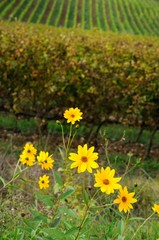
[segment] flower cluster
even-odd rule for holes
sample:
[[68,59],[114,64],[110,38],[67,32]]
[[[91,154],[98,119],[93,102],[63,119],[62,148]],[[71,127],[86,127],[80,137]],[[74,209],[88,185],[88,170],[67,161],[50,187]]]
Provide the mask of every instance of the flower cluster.
[[51,154],[50,157],[48,152],[40,151],[40,153],[38,157],[37,155],[38,164],[42,167],[40,168],[48,170],[53,168],[53,164],[54,160],[53,161],[52,156]]
[[21,155],[20,156],[20,161],[21,163],[26,165],[29,166],[33,166],[35,162],[35,156],[37,151],[35,147],[32,145],[34,144],[28,143],[24,146],[24,149]]
[[[37,163],[41,168],[45,170],[49,170],[53,168],[53,164],[54,160],[52,159],[52,155],[48,155],[50,154],[48,152],[40,151],[39,155],[36,158],[37,150],[33,145],[32,143],[26,143],[23,150],[21,155],[20,156],[20,162],[24,165],[26,165],[30,167]],[[38,180],[39,188],[41,189],[45,189],[49,187],[49,175],[48,177],[45,173],[44,175],[39,177],[39,182]]]
[[[109,195],[115,192],[113,191],[115,190],[119,190],[119,194],[117,198],[117,199],[114,200],[114,204],[119,204],[119,211],[125,210],[124,211],[125,213],[131,209],[133,208],[131,204],[137,202],[137,200],[133,197],[135,193],[134,192],[130,193],[128,193],[127,187],[122,188],[122,186],[118,183],[121,179],[121,177],[114,177],[115,173],[115,169],[110,169],[110,167],[109,166],[104,169],[103,167],[94,174],[95,178],[95,182],[94,187],[99,187],[101,191],[101,192],[105,193]],[[76,153],[70,153],[69,159],[73,161],[75,161],[71,164],[71,168],[76,168],[77,166],[77,172],[79,173],[83,172],[87,170],[90,173],[92,173],[92,168],[96,169],[100,166],[94,161],[98,159],[98,153],[94,152],[94,148],[93,146],[89,148],[88,147],[86,143],[83,148],[80,144],[78,147],[77,155]]]

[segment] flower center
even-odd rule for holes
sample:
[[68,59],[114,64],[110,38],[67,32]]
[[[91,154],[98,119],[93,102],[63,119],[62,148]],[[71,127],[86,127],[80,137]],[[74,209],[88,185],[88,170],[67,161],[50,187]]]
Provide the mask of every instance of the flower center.
[[43,179],[42,181],[40,182],[44,184],[45,183]]
[[27,157],[24,159],[27,161],[30,159]]
[[124,195],[122,198],[122,202],[126,202],[127,200],[127,199]]
[[88,160],[86,156],[82,156],[81,161],[83,162],[87,162]]
[[109,184],[109,180],[108,179],[104,179],[103,182],[103,184],[108,185]]
[[71,117],[74,118],[76,116],[73,114],[71,114]]
[[47,163],[47,160],[44,160],[44,163]]
[[30,153],[32,151],[29,150],[26,152]]

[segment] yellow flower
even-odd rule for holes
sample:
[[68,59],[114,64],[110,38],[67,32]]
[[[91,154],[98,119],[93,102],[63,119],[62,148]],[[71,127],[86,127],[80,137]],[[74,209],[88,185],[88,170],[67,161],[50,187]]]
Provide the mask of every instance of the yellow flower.
[[137,199],[133,198],[133,197],[135,193],[134,192],[128,193],[127,187],[125,186],[122,190],[122,187],[119,189],[120,193],[117,198],[117,199],[114,200],[114,204],[119,204],[119,211],[121,212],[123,209],[126,214],[127,210],[129,213],[130,209],[133,209],[132,203],[138,202],[137,201]]
[[26,164],[28,166],[33,166],[35,161],[35,156],[30,154],[26,152],[25,154],[24,150],[20,156],[20,162],[25,165]]
[[152,208],[154,212],[158,214],[159,217],[159,205],[155,204],[154,205]]
[[42,167],[40,168],[48,170],[51,169],[53,166],[53,162],[55,161],[51,158],[52,156],[51,154],[50,157],[48,152],[40,151],[40,153],[38,157],[37,155],[38,164]]
[[34,148],[33,144],[29,143],[26,143],[25,147],[24,145],[24,152],[29,154],[32,155],[36,155],[37,150]]
[[92,173],[92,168],[97,168],[100,166],[94,161],[98,159],[98,153],[96,152],[94,152],[94,148],[93,146],[88,149],[87,144],[86,144],[82,147],[80,144],[78,147],[78,153],[70,153],[69,159],[75,162],[71,164],[71,169],[74,168],[78,167],[78,168],[77,172],[79,173],[83,172],[87,170],[88,172]]
[[79,110],[76,106],[76,108],[69,108],[69,110],[66,110],[64,113],[64,118],[68,119],[67,120],[67,123],[70,123],[75,124],[76,121],[80,121],[82,118],[82,114],[83,114],[80,110],[80,108]]
[[45,189],[49,187],[49,176],[44,175],[40,177],[39,180],[38,185],[39,183],[39,188],[41,189]]
[[97,170],[97,173],[93,174],[95,175],[95,179],[96,183],[95,182],[94,187],[100,187],[100,189],[103,193],[104,192],[109,195],[109,194],[114,193],[115,188],[116,189],[118,189],[122,186],[121,185],[117,183],[121,180],[121,177],[117,178],[114,177],[115,173],[115,171],[113,168],[111,171],[110,167],[106,167],[106,169],[105,170],[102,166],[101,171]]

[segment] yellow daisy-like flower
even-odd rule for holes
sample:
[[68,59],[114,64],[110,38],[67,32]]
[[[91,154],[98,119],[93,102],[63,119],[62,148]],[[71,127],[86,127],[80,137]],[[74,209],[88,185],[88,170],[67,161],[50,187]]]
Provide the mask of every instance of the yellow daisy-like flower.
[[75,124],[76,121],[80,121],[82,118],[82,114],[83,114],[80,110],[80,108],[79,110],[76,106],[76,108],[69,108],[69,110],[66,110],[64,113],[64,118],[68,119],[67,120],[67,123],[70,123]]
[[33,166],[35,161],[35,155],[32,155],[26,152],[25,154],[24,150],[20,156],[20,162],[25,165],[26,164],[28,166]]
[[38,185],[39,183],[39,188],[41,189],[45,189],[49,187],[49,176],[44,175],[40,177],[39,180]]
[[109,195],[109,194],[114,193],[115,188],[116,189],[118,189],[122,186],[121,185],[117,183],[121,180],[121,177],[116,178],[114,177],[115,173],[115,171],[113,168],[111,171],[110,167],[106,167],[106,169],[105,170],[102,166],[101,171],[97,170],[97,173],[93,174],[95,175],[95,179],[96,183],[95,182],[94,187],[100,187],[100,189],[103,193],[104,192]]
[[31,155],[36,155],[37,150],[36,149],[33,145],[34,144],[29,143],[25,143],[27,144],[24,146],[24,152],[27,153]]
[[119,204],[119,210],[120,212],[124,210],[125,214],[128,210],[129,213],[130,209],[133,209],[132,203],[138,202],[137,201],[137,199],[133,198],[134,194],[135,194],[134,192],[128,193],[128,191],[126,185],[123,189],[122,187],[119,189],[120,193],[117,198],[117,199],[114,200],[114,204]]
[[154,212],[158,214],[159,217],[159,205],[158,204],[154,204],[154,206],[152,208]]
[[40,151],[40,153],[38,157],[37,155],[38,164],[42,167],[40,168],[48,170],[53,168],[53,164],[54,160],[53,161],[52,156],[51,154],[50,157],[48,152]]
[[78,168],[77,172],[79,173],[83,172],[87,170],[88,172],[92,173],[92,168],[94,169],[99,167],[99,165],[94,161],[98,159],[98,153],[96,152],[94,152],[94,148],[93,146],[89,148],[88,147],[86,143],[83,147],[80,144],[78,147],[78,153],[70,153],[69,159],[75,162],[71,164],[71,169],[78,167]]

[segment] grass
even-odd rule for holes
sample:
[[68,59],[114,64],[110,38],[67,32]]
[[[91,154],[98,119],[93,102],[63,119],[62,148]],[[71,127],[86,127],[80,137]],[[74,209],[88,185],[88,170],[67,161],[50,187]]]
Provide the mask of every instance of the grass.
[[[103,138],[107,138],[111,141],[118,141],[122,139],[124,139],[126,143],[130,142],[135,143],[140,130],[140,128],[135,127],[131,127],[118,124],[110,124],[108,125],[103,125],[100,129],[98,135],[102,137]],[[0,116],[0,127],[1,129],[12,130],[16,132],[18,132],[24,135],[29,135],[37,132],[39,127],[39,124],[37,120],[33,118],[27,119],[18,119],[14,116],[10,115],[7,116],[3,115],[4,116]],[[61,128],[59,124],[58,125],[56,121],[51,120],[47,122],[46,130],[47,128],[47,133],[52,134],[57,133],[61,133]],[[139,143],[146,145],[148,145],[151,134],[151,130],[145,129],[139,140]],[[85,138],[89,133],[90,131],[90,126],[83,125],[79,127],[77,134],[80,136],[84,135]],[[159,145],[159,133],[158,131],[155,135],[154,140],[154,145],[157,146]],[[66,132],[68,132],[70,127],[66,125]],[[95,133],[95,126],[93,130]]]

